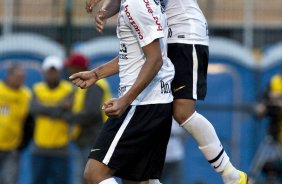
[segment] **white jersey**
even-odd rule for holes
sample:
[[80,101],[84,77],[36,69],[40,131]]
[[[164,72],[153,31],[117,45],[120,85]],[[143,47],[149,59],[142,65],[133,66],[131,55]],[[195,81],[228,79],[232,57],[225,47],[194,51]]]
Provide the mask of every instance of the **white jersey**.
[[118,20],[117,35],[120,40],[119,63],[119,75],[120,79],[119,90],[119,96],[124,95],[131,87],[135,82],[146,59],[142,47],[146,46],[156,39],[159,39],[161,47],[162,53],[163,64],[160,70],[155,77],[150,83],[139,95],[133,102],[132,105],[140,105],[151,104],[168,103],[172,102],[173,98],[170,87],[171,86],[171,82],[174,76],[174,67],[170,60],[167,57],[167,46],[166,41],[168,28],[167,27],[165,14],[162,12],[160,4],[157,0],[122,0]]
[[168,19],[169,29],[168,43],[175,43],[194,44],[207,45],[208,47],[209,42],[208,29],[208,25],[206,20],[196,0],[161,0],[162,5],[165,7],[165,11]]

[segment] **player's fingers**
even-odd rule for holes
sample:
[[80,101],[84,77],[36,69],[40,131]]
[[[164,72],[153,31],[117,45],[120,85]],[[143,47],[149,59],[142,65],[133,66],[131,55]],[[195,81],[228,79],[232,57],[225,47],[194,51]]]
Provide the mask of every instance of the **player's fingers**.
[[77,80],[75,83],[75,85],[79,87],[83,86],[84,81],[82,80]]
[[97,24],[103,24],[103,22],[104,16],[99,14],[99,13],[95,16],[95,20]]
[[116,99],[114,98],[110,99],[108,101],[104,102],[103,107],[104,105],[104,109],[105,108],[112,106],[113,106],[113,104]]
[[101,25],[96,25],[96,30],[101,33],[103,31],[104,27]]
[[80,78],[77,78],[71,81],[71,82],[76,85],[77,85],[77,84],[80,80]]
[[76,73],[70,76],[69,77],[70,80],[74,80],[80,77],[81,75],[81,73]]
[[93,11],[93,7],[96,5],[94,1],[92,0],[88,0],[90,1],[86,1],[86,5],[85,8],[88,13],[91,13]]
[[115,107],[109,107],[105,109],[105,114],[110,117],[116,117],[120,114],[117,112],[119,112]]
[[92,11],[92,10],[91,6],[89,2],[86,2],[85,7],[85,9],[87,13],[91,13]]
[[110,117],[120,117],[122,115],[122,111],[118,109],[109,109],[111,108],[107,109],[107,111],[105,111],[105,114]]
[[88,86],[86,81],[83,81],[80,85],[81,90],[82,89],[86,89]]
[[85,8],[88,13],[90,13],[94,10],[92,9],[102,0],[91,0],[87,2],[86,3],[86,7]]
[[104,23],[103,18],[101,15],[97,15],[95,18],[96,24],[96,28],[99,32],[103,32],[102,31],[104,28],[105,21]]

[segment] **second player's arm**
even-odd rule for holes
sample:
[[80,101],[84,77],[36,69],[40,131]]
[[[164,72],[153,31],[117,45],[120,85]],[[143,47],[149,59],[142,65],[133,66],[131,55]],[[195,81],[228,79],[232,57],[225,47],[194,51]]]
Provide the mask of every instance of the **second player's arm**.
[[100,32],[102,32],[106,24],[107,19],[113,16],[119,12],[120,8],[120,0],[105,0],[102,7],[96,15],[95,17],[96,25],[96,29]]
[[109,18],[118,13],[120,9],[120,6],[121,0],[105,0],[105,1],[101,9],[102,10],[106,10],[107,12],[107,16],[104,18]]

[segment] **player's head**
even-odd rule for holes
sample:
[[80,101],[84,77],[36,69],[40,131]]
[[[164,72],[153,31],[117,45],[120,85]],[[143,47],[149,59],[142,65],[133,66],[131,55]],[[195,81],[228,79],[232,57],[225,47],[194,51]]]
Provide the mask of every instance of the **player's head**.
[[64,63],[64,65],[67,69],[69,73],[69,74],[73,74],[78,72],[87,70],[88,69],[89,61],[87,57],[79,53],[72,53],[66,60]]
[[53,84],[59,81],[60,79],[60,73],[63,67],[63,63],[62,59],[56,56],[49,56],[45,58],[42,65],[42,69],[44,73],[44,76],[47,83],[52,84]]
[[8,69],[7,72],[7,76],[5,82],[6,80],[7,86],[8,84],[11,88],[16,89],[20,88],[23,84],[25,79],[25,74],[23,69],[20,65],[15,63],[16,64],[12,64]]

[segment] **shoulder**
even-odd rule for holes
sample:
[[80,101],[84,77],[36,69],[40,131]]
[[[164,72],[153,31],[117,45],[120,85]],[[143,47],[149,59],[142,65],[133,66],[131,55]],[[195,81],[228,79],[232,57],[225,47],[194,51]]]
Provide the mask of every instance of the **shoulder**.
[[61,80],[60,83],[61,86],[64,87],[68,88],[71,87],[72,88],[73,87],[72,83],[66,80]]
[[276,75],[275,75],[271,78],[270,83],[271,88],[280,88],[278,89],[282,88],[282,75],[278,74]]
[[0,93],[5,93],[8,89],[8,88],[4,82],[2,81],[0,81]]
[[0,81],[0,87],[4,87],[5,84],[4,83],[1,79]]
[[66,80],[61,80],[60,83],[60,88],[70,91],[73,91],[75,89],[72,83]]
[[24,95],[25,96],[29,98],[31,97],[31,90],[26,86],[22,86],[21,89],[21,91]]
[[37,82],[39,83],[35,83],[33,86],[33,90],[36,90],[41,89],[46,87],[46,84],[43,82]]

